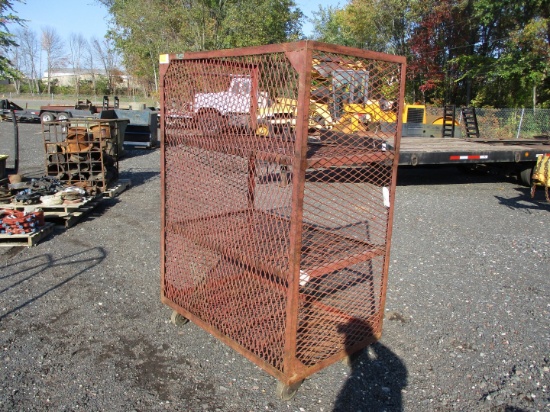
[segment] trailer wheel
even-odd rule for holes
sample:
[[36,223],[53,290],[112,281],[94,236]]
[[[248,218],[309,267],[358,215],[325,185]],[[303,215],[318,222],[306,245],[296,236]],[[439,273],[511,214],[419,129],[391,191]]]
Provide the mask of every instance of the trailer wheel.
[[45,112],[40,115],[40,117],[42,122],[51,122],[55,120],[55,116],[53,113],[49,112]]
[[532,184],[531,179],[533,170],[533,166],[528,166],[519,170],[518,175],[519,180],[521,184],[527,187],[531,187]]
[[224,128],[223,125],[223,116],[215,111],[207,111],[200,114],[198,121],[201,132],[206,136],[216,136],[220,134]]
[[69,118],[69,114],[64,112],[57,114],[57,120],[60,121],[67,121]]

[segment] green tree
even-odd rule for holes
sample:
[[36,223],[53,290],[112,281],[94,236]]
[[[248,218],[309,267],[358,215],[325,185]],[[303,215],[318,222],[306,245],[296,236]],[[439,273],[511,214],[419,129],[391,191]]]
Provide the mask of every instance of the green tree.
[[0,0],[0,51],[3,51],[0,55],[0,78],[16,78],[20,77],[20,73],[15,69],[10,61],[6,56],[9,48],[18,46],[13,35],[9,33],[8,25],[15,23],[22,23],[22,20],[13,13],[13,2],[9,0]]
[[425,2],[416,8],[417,24],[412,30],[408,43],[411,51],[408,57],[408,76],[414,92],[408,95],[413,95],[416,100],[420,100],[424,102],[442,104],[456,102],[457,90],[449,79],[457,76],[457,63],[453,63],[453,58],[469,53],[469,31],[468,24],[464,22],[465,14],[468,4],[459,0],[445,0],[439,1],[431,0],[431,2]]
[[465,83],[466,105],[470,102],[479,106],[511,107],[538,104],[537,93],[538,88],[544,89],[550,62],[550,0],[469,0],[470,7],[460,16],[460,21],[466,22],[469,31],[468,46],[464,48],[464,52],[454,57],[453,61],[458,67],[458,75],[453,81]]
[[208,50],[281,42],[298,39],[301,35],[300,31],[302,15],[301,11],[296,8],[294,0],[137,0],[131,2],[122,0],[101,0],[108,7],[112,18],[109,36],[122,53],[124,64],[127,70],[153,90],[157,90],[158,78],[158,56],[163,53]]
[[415,23],[414,18],[414,11],[417,1],[403,0],[351,0],[345,10],[347,23],[350,28],[350,32],[360,47],[366,48],[371,50],[403,55],[408,53],[407,37]]
[[358,47],[358,42],[354,38],[351,31],[352,31],[347,18],[345,9],[336,7],[329,6],[327,7],[319,6],[318,10],[312,14],[314,15],[312,20],[313,26],[313,39],[318,41],[349,46]]
[[302,35],[300,27],[303,16],[301,11],[296,8],[294,0],[250,0],[248,1],[239,1],[228,3],[226,11],[220,27],[221,41],[219,45],[223,48],[238,47],[278,43],[298,40]]
[[418,1],[402,0],[350,0],[343,8],[325,7],[320,6],[318,11],[313,13],[314,33],[313,38],[320,41],[352,46],[371,50],[404,55],[408,54],[409,49],[407,44],[408,34],[415,25],[415,16],[414,11]]

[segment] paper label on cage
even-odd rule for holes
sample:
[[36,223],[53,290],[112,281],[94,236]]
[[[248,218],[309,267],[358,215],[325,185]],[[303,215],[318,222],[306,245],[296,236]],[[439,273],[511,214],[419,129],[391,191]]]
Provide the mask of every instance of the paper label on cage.
[[300,283],[299,281],[300,286],[304,286],[309,280],[310,278],[309,274],[305,271],[304,270],[300,270]]
[[389,208],[390,206],[390,196],[389,189],[388,187],[384,187],[382,188],[383,196],[383,202],[385,207]]

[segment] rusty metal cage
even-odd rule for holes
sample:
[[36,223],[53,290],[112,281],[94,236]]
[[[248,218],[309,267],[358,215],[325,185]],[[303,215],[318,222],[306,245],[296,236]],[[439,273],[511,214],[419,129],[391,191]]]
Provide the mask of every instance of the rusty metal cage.
[[388,267],[406,61],[401,57],[308,41],[269,46],[160,56],[162,155],[162,301],[218,338],[280,380],[285,388],[295,387],[309,375],[376,341],[381,335]]
[[93,195],[107,191],[109,184],[118,179],[118,161],[121,138],[126,121],[90,119],[71,119],[60,121],[46,122],[41,125],[45,148],[45,162],[46,176],[55,177],[63,183],[80,187]]

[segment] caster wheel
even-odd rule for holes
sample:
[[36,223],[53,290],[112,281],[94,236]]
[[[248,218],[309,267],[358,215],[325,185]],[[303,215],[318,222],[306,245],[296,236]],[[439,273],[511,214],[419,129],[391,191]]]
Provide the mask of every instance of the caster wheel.
[[284,383],[280,382],[277,383],[276,393],[278,397],[282,400],[286,400],[285,401],[293,399],[297,392],[303,381],[300,381],[290,385],[285,385]]
[[358,351],[348,355],[341,360],[342,364],[346,365],[344,366],[352,367],[355,362],[356,362],[358,358],[360,358],[363,353],[366,349],[362,349]]
[[341,361],[342,364],[346,366],[351,367],[353,363],[353,361],[352,357],[348,355],[349,356],[344,357]]
[[182,326],[189,322],[189,320],[180,314],[176,311],[173,311],[171,317],[171,323],[177,326]]

